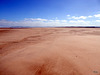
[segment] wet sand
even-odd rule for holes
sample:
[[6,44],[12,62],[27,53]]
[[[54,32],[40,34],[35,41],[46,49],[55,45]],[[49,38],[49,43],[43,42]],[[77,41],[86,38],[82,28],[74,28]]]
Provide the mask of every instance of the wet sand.
[[15,29],[6,29],[2,28],[4,29],[0,29],[0,75],[100,75],[100,58],[99,60],[100,54],[100,28],[33,28]]

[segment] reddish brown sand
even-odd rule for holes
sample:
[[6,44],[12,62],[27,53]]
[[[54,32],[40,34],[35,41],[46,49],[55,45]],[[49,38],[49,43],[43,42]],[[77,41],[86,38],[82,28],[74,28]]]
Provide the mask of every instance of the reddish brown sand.
[[0,29],[0,75],[100,75],[100,33],[100,28],[29,28],[25,29]]

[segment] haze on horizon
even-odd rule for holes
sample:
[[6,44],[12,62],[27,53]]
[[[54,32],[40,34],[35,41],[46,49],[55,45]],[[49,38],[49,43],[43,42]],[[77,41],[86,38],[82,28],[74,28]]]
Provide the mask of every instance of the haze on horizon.
[[0,27],[4,27],[17,26],[27,26],[38,27],[51,26],[55,27],[53,26],[100,26],[100,0],[0,0]]

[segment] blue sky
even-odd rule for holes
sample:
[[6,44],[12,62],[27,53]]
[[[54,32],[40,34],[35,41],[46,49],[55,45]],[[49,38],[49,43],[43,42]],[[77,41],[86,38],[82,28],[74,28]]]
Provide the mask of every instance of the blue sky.
[[87,25],[91,26],[95,25],[96,26],[100,26],[100,0],[0,0],[0,26],[74,26],[72,25],[77,26],[77,25],[81,26]]

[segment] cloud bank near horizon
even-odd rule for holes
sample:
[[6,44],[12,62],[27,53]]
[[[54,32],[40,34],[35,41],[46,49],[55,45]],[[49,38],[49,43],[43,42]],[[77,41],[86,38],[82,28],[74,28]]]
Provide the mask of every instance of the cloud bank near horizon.
[[23,26],[36,27],[45,27],[49,26],[47,27],[51,26],[49,27],[63,26],[100,26],[100,14],[94,14],[96,15],[82,16],[76,16],[66,15],[66,19],[62,20],[55,18],[57,19],[49,19],[35,18],[24,18],[24,20],[20,21],[11,21],[3,20],[5,19],[0,20],[0,27],[12,27],[16,26],[14,27],[18,26],[22,26],[25,27]]

